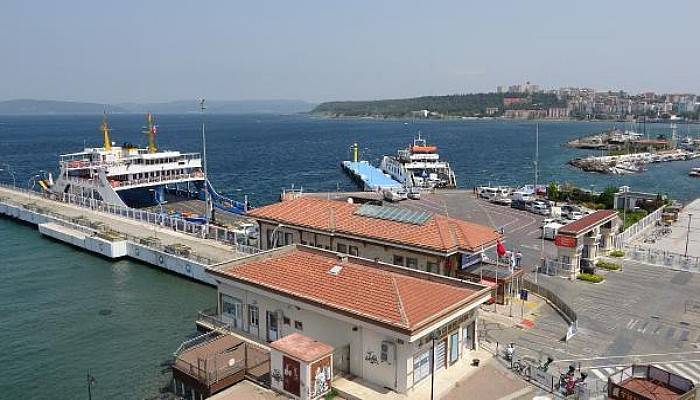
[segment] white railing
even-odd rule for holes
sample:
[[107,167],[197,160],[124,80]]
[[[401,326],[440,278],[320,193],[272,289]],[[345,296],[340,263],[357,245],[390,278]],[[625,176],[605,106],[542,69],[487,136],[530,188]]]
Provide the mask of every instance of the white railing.
[[166,214],[161,214],[139,209],[119,206],[88,198],[66,193],[60,195],[42,193],[0,183],[0,186],[40,199],[56,201],[118,216],[137,221],[164,227],[171,227],[173,231],[187,234],[199,238],[210,239],[231,246],[235,251],[246,254],[253,254],[260,251],[255,247],[243,245],[237,242],[237,233],[228,229],[214,225],[208,225],[191,222],[181,218],[177,218]]
[[650,264],[676,270],[681,270],[691,272],[700,273],[700,257],[688,256],[684,254],[676,253],[669,251],[635,245],[625,245],[624,250],[627,258],[647,264]]
[[171,181],[175,181],[187,179],[204,179],[204,173],[192,173],[190,174],[183,174],[161,175],[154,177],[145,178],[128,180],[129,181],[108,180],[113,188],[126,188],[143,184],[158,183],[166,183]]
[[620,233],[614,236],[613,242],[614,244],[614,248],[621,249],[628,243],[637,236],[653,225],[663,217],[663,206],[646,216]]

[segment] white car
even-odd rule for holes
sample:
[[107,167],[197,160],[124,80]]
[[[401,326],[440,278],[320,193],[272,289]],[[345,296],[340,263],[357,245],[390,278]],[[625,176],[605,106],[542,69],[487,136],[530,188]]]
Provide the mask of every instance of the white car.
[[579,211],[572,211],[568,213],[567,218],[574,221],[577,220],[581,219],[583,216],[583,214]]

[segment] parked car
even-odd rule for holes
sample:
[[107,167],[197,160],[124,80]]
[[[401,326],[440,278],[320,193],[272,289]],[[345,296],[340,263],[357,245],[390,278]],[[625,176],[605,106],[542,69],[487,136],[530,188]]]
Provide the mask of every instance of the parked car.
[[583,213],[579,211],[572,211],[567,214],[567,218],[574,221],[582,218],[583,217]]
[[525,210],[527,209],[526,205],[526,201],[517,199],[513,199],[515,200],[512,200],[510,205],[511,207],[516,209]]
[[550,210],[546,205],[542,204],[534,204],[532,208],[532,212],[536,214],[545,215],[549,216],[548,215],[550,214]]
[[416,187],[412,187],[408,192],[408,198],[410,199],[419,200],[421,196],[420,189]]
[[492,200],[493,203],[502,205],[509,206],[512,204],[512,200],[510,198],[506,197],[499,197],[494,200]]

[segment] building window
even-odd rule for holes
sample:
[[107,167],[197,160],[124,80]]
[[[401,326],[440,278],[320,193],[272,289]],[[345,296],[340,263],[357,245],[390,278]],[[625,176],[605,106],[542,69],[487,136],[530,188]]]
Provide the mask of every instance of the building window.
[[426,264],[427,270],[427,272],[436,273],[438,273],[438,265],[436,262],[432,262],[428,261]]
[[347,253],[347,245],[342,243],[337,243],[337,248],[336,246],[337,252],[343,253]]
[[289,326],[291,322],[290,323],[290,318],[286,317],[283,317],[283,324]]
[[459,331],[456,332],[450,335],[450,364],[454,364],[459,358]]
[[266,236],[267,242],[267,248],[270,249],[272,248],[273,244],[273,236],[274,230],[272,229],[268,229],[267,232]]
[[358,247],[354,246],[349,246],[349,254],[353,256],[359,256],[359,254]]
[[295,325],[294,323],[295,329],[299,330],[303,330],[303,323],[300,321],[295,320]]
[[248,305],[248,332],[258,337],[259,333],[259,311],[258,306],[252,305]]
[[396,265],[404,266],[404,257],[399,255],[394,255],[393,258],[393,264]]
[[416,258],[407,257],[406,260],[406,266],[413,269],[417,269],[418,267],[418,262]]
[[414,385],[430,375],[431,354],[432,346],[431,348],[421,353],[414,356],[413,377]]
[[233,320],[233,326],[236,328],[240,328],[242,325],[242,304],[240,300],[236,298],[227,295],[221,294],[222,313]]
[[284,240],[285,240],[284,244],[287,245],[289,245],[293,243],[293,234],[291,233],[285,233],[284,236]]

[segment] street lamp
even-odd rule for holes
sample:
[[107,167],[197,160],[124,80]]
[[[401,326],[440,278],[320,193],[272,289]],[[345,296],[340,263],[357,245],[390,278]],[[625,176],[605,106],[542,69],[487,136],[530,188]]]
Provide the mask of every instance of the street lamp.
[[0,171],[4,171],[11,175],[13,182],[13,186],[17,187],[16,186],[16,178],[14,173],[13,173],[11,168],[9,164],[4,164],[5,168],[4,169],[0,169]]
[[430,336],[432,343],[432,356],[430,362],[431,360],[431,388],[430,399],[433,400],[434,398],[434,390],[435,366],[435,341],[437,336],[436,332],[433,331],[430,335]]
[[688,217],[689,219],[688,224],[686,237],[685,252],[685,257],[687,257],[688,248],[689,238],[690,231],[692,218],[693,214],[692,213],[688,213]]
[[[162,203],[158,197],[155,189],[147,189],[154,194],[154,199],[157,203],[159,205],[160,211],[160,217],[163,218],[163,207]],[[154,219],[154,237],[157,237],[157,227],[158,223],[157,219]]]

